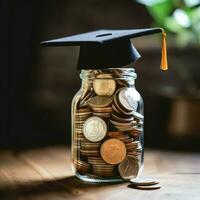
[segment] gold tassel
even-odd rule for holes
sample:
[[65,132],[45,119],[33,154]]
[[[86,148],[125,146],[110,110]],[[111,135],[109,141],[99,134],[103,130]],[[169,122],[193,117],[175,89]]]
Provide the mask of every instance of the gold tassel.
[[162,28],[162,50],[161,61],[161,65],[160,66],[161,70],[168,70],[167,54],[166,37],[166,34],[164,30]]

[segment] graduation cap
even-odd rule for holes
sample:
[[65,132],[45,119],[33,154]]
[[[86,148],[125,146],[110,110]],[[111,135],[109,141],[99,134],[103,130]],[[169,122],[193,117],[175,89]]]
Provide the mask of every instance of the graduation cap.
[[167,62],[166,41],[166,34],[162,28],[149,28],[147,29],[138,29],[116,30],[107,29],[103,30],[100,30],[79,34],[46,41],[41,43],[42,46],[80,46],[79,59],[77,69],[94,69],[117,68],[122,67],[134,62],[140,58],[140,55],[130,40],[132,38],[141,37],[147,35],[158,33],[162,33],[162,44],[161,67],[162,70],[168,70]]

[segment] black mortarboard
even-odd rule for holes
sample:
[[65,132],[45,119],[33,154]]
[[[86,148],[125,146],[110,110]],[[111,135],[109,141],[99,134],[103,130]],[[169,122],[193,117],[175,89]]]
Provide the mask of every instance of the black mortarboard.
[[[129,64],[134,62],[140,58],[140,55],[136,49],[132,44],[130,40],[132,38],[140,37],[146,35],[162,32],[164,40],[166,36],[162,28],[150,28],[148,29],[139,29],[117,30],[109,30],[111,29],[100,30],[79,34],[60,38],[46,41],[42,42],[42,46],[80,46],[80,49],[78,65],[78,69],[98,69],[118,67],[122,67]],[[165,54],[165,64],[164,68],[161,63],[161,68],[165,70],[167,69],[166,52],[166,44],[165,39],[163,45],[165,46],[164,51],[161,52]],[[163,61],[163,55],[162,58]]]

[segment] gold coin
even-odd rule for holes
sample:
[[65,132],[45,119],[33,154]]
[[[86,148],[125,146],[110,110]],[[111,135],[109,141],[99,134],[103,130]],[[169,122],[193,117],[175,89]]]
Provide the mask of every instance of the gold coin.
[[103,118],[107,118],[111,116],[111,114],[110,113],[106,113],[94,112],[93,114],[94,116],[98,116]]
[[96,78],[93,83],[93,87],[96,94],[102,96],[111,96],[114,92],[116,88],[116,84],[115,80],[112,79],[112,76],[111,76],[107,74],[99,74]]
[[98,112],[103,113],[101,112],[106,113],[111,113],[113,111],[112,107],[104,107],[100,108],[102,107],[96,108],[94,107],[92,108],[94,112]]
[[105,141],[102,145],[100,149],[100,152],[101,156],[106,163],[113,164],[117,164],[123,161],[126,155],[126,149],[125,144],[121,141],[117,139],[113,139],[113,138]]
[[92,97],[89,101],[89,105],[92,107],[97,108],[101,108],[109,106],[112,102],[112,97],[100,96],[96,96]]

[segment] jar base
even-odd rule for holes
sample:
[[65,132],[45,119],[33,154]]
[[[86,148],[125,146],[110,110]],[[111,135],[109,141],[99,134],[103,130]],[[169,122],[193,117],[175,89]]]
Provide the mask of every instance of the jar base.
[[125,182],[123,179],[119,178],[101,178],[97,177],[99,178],[95,177],[93,178],[91,174],[91,176],[89,175],[84,175],[77,173],[75,173],[76,177],[77,177],[83,181],[89,183],[94,184],[109,183],[120,183]]

